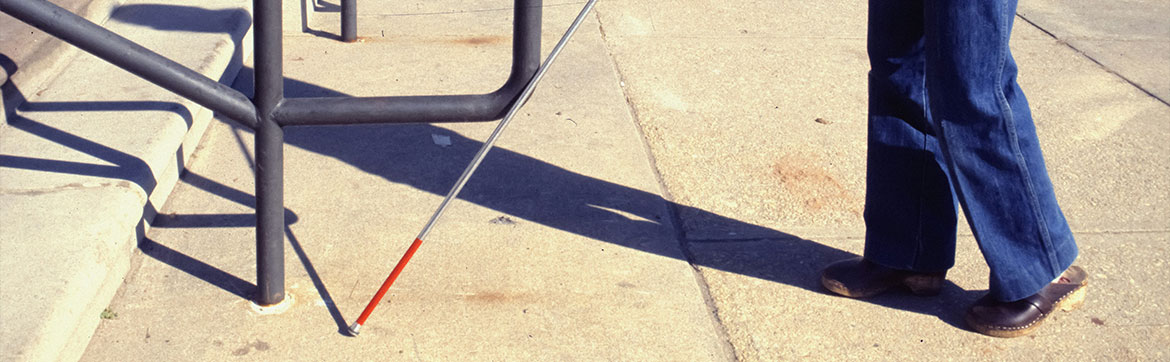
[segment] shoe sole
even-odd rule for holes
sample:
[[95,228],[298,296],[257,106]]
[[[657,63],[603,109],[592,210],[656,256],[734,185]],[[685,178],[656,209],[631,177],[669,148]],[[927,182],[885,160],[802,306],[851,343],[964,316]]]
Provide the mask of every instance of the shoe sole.
[[1087,288],[1087,283],[1082,283],[1079,287],[1055,304],[1053,311],[1042,316],[1030,324],[1020,328],[1010,329],[999,327],[981,325],[971,320],[969,316],[966,319],[967,324],[978,332],[989,336],[1003,338],[1013,338],[1029,334],[1036,330],[1042,323],[1045,320],[1057,310],[1066,312],[1074,310],[1083,306]]
[[[912,294],[920,296],[934,296],[940,294],[943,282],[945,277],[921,275],[912,275],[904,278],[899,285],[909,290]],[[831,292],[847,297],[854,298],[865,298],[875,296],[885,292],[895,287],[851,290],[837,280],[829,279],[822,275],[821,280],[823,286]]]

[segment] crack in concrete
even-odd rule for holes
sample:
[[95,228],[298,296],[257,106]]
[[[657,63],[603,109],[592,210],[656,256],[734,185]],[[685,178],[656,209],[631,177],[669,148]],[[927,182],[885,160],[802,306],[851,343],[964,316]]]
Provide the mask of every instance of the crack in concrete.
[[1155,94],[1150,90],[1140,85],[1134,81],[1103,63],[1089,54],[1073,45],[1069,41],[1077,38],[1063,39],[1047,29],[1041,26],[1036,22],[1017,12],[1017,17],[1037,29],[1046,34],[1061,44],[1067,47],[1080,55],[1096,64],[1108,73],[1117,77],[1154,99],[1169,107],[1170,107],[1170,101],[1162,98]]
[[728,329],[719,314],[719,310],[711,293],[709,284],[696,263],[694,255],[690,250],[679,211],[660,171],[658,163],[641,122],[637,109],[626,88],[626,76],[618,64],[605,29],[604,22],[601,18],[602,9],[596,9],[593,15],[598,23],[598,30],[611,62],[613,70],[618,76],[619,84],[622,94],[625,99],[630,118],[634,123],[634,128],[642,142],[643,149],[649,160],[650,166],[659,187],[659,193],[666,204],[667,218],[671,224],[671,228],[682,252],[692,270],[693,275],[699,288],[702,298],[714,325],[716,334],[720,337],[718,343],[731,361],[741,361],[739,353],[732,343]]

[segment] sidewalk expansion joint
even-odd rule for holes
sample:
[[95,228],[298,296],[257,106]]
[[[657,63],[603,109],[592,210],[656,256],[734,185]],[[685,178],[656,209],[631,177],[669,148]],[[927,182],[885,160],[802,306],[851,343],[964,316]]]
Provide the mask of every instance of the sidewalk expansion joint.
[[1106,65],[1084,51],[1076,47],[1066,40],[1061,38],[1054,33],[1034,22],[1022,14],[1017,13],[1017,17],[1044,33],[1051,37],[1060,44],[1065,46],[1087,59],[1091,61],[1110,74],[1115,76],[1154,99],[1169,107],[1170,101],[1162,98],[1155,94],[1150,90],[1138,84],[1134,81]]
[[696,263],[694,255],[690,250],[677,204],[668,189],[658,166],[658,162],[648,141],[637,110],[626,88],[626,77],[617,62],[609,42],[599,8],[593,15],[598,23],[598,29],[608,54],[613,70],[617,74],[621,91],[626,103],[630,118],[642,144],[643,151],[647,157],[659,189],[659,193],[666,205],[667,213],[667,218],[670,222],[674,237],[687,262],[691,269],[716,332],[719,337],[719,344],[731,361],[741,361],[735,347],[731,342],[729,331],[720,316],[718,308],[710,292],[709,284]]

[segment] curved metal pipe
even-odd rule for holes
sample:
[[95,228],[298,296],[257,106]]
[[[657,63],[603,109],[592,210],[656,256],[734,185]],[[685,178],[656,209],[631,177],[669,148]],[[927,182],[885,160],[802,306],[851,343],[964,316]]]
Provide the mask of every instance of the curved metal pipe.
[[276,108],[274,116],[281,126],[387,123],[476,122],[495,120],[502,118],[510,105],[517,97],[540,66],[540,44],[542,0],[515,0],[513,42],[513,60],[509,77],[499,89],[490,93],[473,95],[362,97],[288,98]]

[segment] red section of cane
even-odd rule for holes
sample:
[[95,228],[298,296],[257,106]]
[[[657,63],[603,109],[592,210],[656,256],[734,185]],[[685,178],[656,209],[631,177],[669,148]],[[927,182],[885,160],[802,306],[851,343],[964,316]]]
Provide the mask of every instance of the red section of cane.
[[349,332],[355,336],[359,334],[360,329],[392,285],[423,241],[416,238],[402,257],[391,273],[384,282],[358,318],[349,328]]

